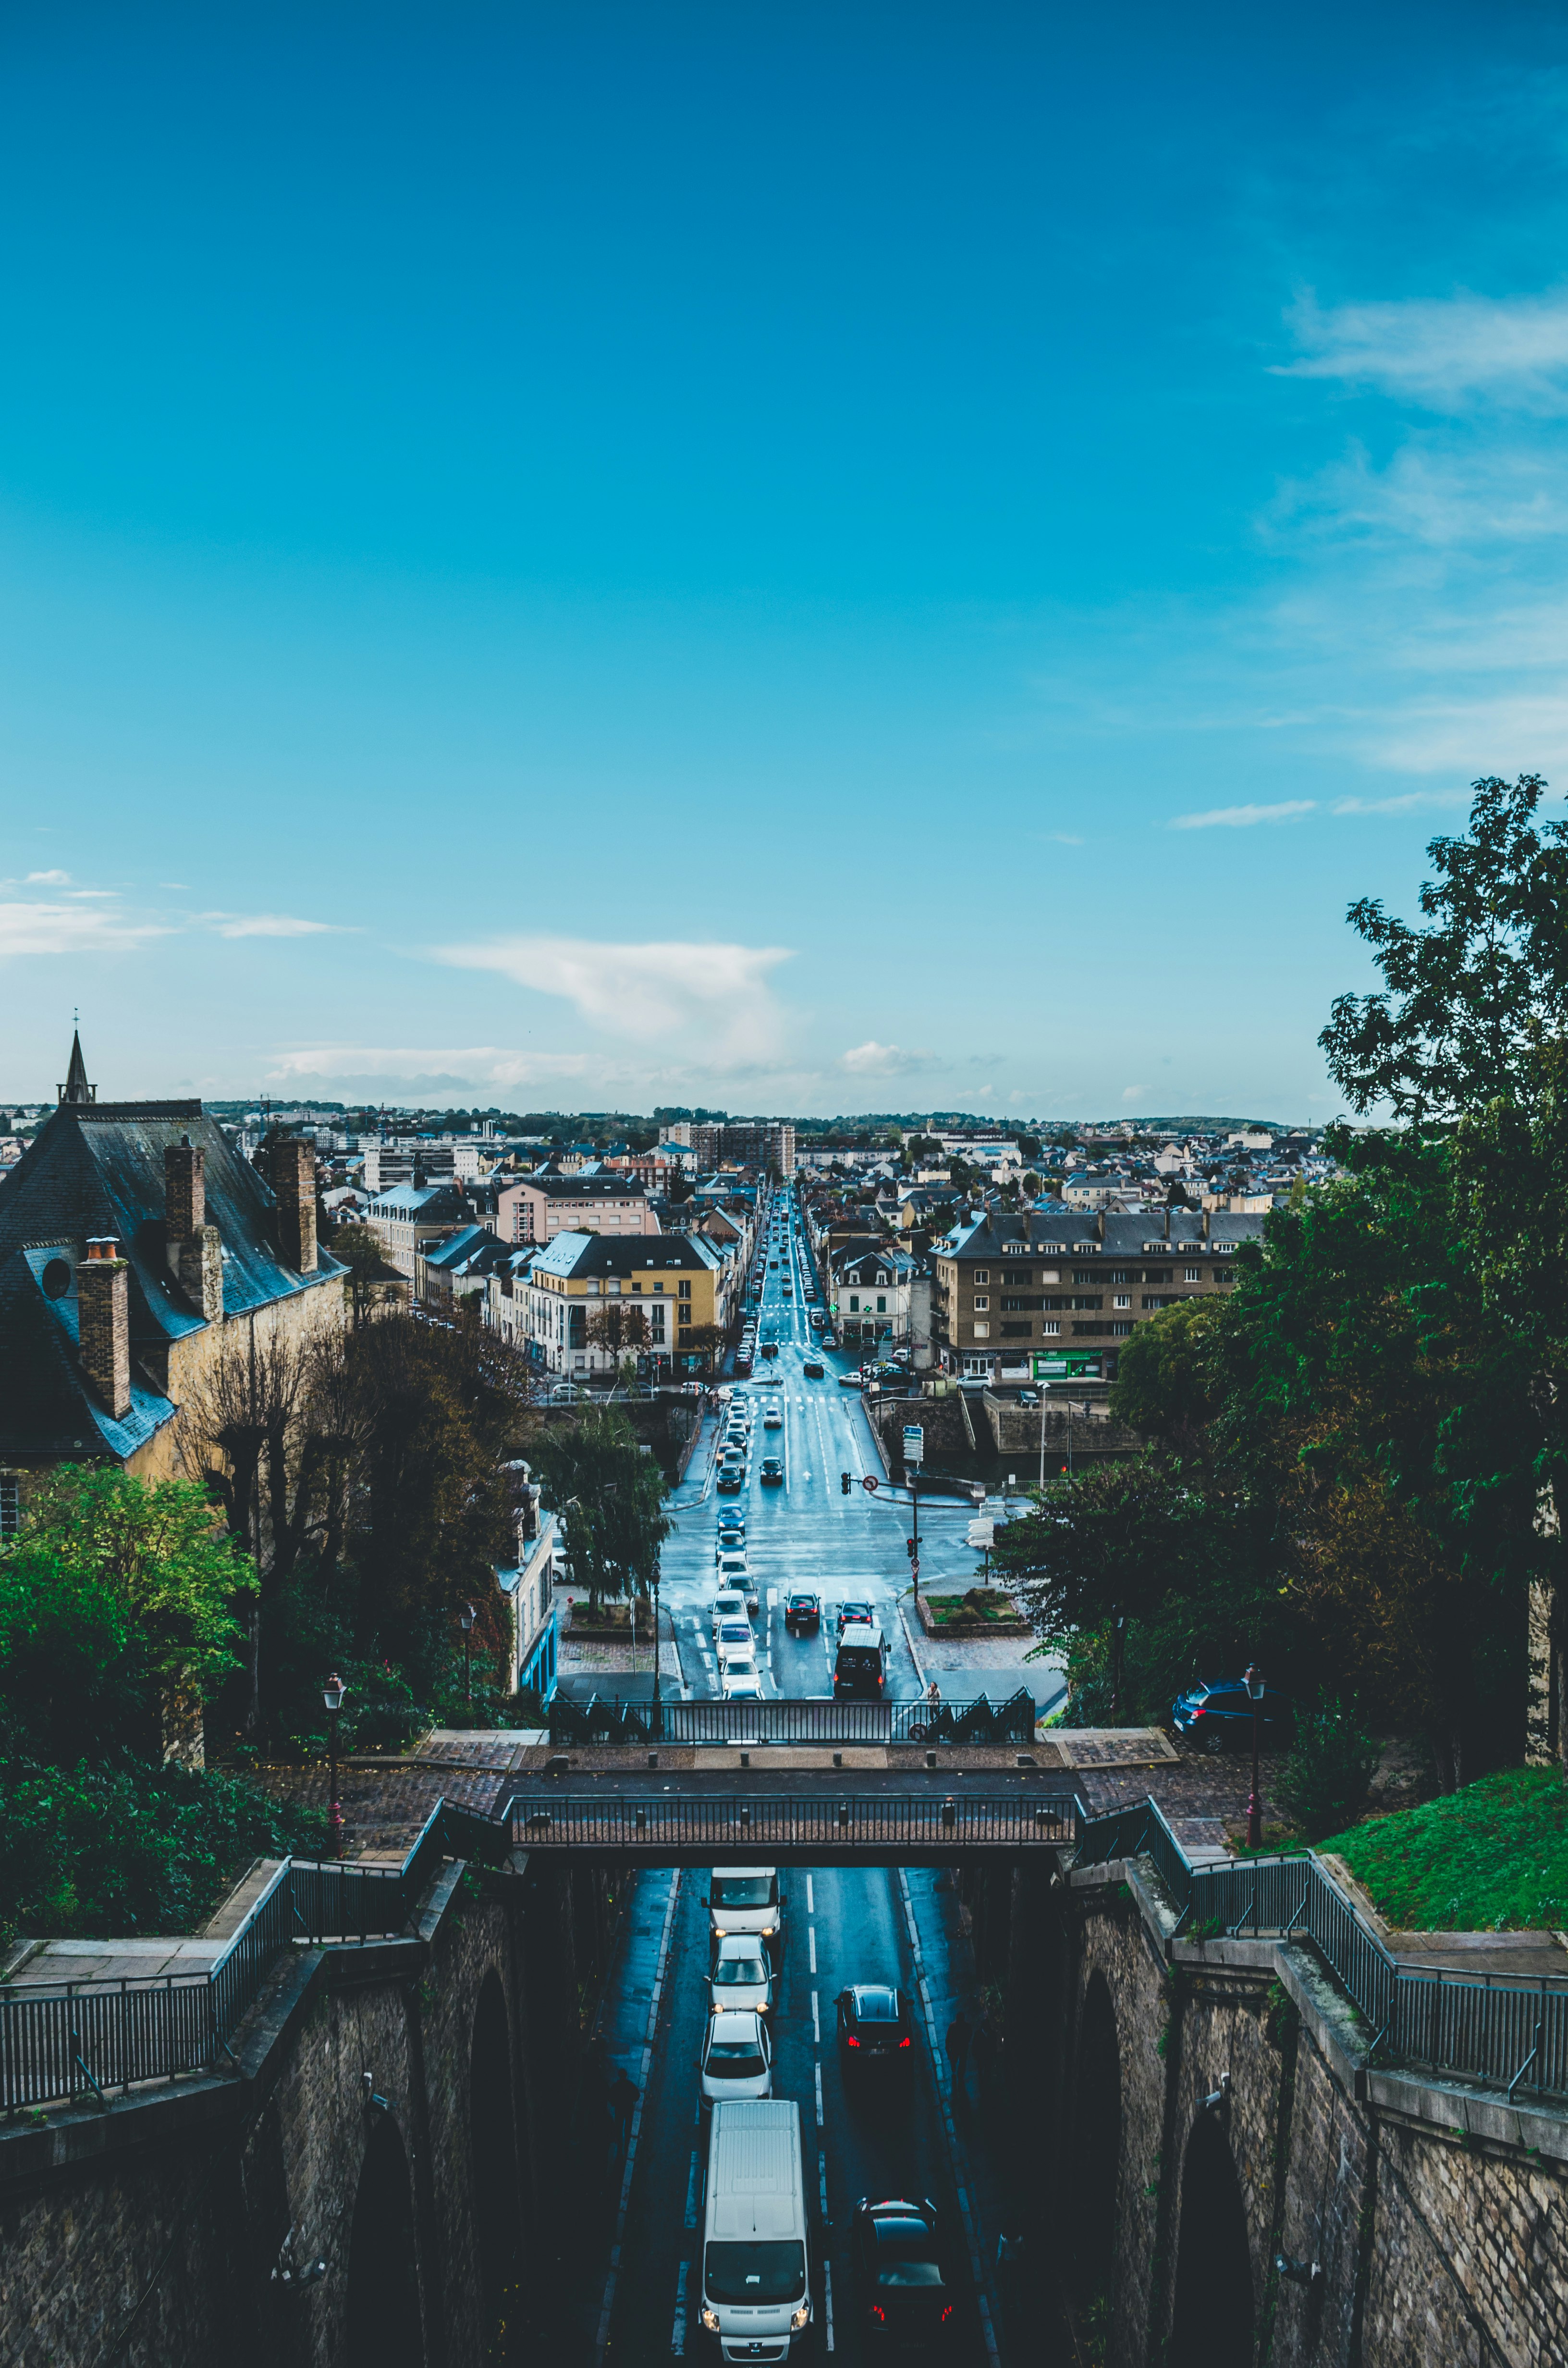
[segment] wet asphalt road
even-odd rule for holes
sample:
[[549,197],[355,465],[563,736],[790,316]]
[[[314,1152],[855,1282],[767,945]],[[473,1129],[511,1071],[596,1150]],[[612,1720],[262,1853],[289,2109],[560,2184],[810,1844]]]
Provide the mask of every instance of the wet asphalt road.
[[[959,1998],[952,1992],[937,1875],[883,1869],[791,1872],[785,1876],[786,1937],[774,2011],[774,2092],[800,2104],[805,2173],[819,2215],[813,2290],[818,2354],[854,2368],[880,2355],[861,2340],[865,2316],[849,2273],[850,2215],[858,2199],[912,2195],[936,2203],[957,2305],[952,2368],[983,2368],[1015,2356],[1003,2329],[999,2356],[990,2350],[994,2164],[987,2158],[999,2098],[979,2096],[974,2067],[955,2107],[942,2044]],[[706,1875],[686,1873],[667,1917],[673,1875],[660,1871],[637,1878],[631,1941],[605,2020],[609,2055],[644,2091],[629,2181],[619,2165],[609,2183],[626,2197],[618,2260],[608,2297],[594,2297],[595,2356],[632,2368],[717,2355],[697,2324],[706,2145],[696,2060],[709,2005]],[[908,2078],[869,2090],[846,2079],[835,2038],[834,1999],[855,1980],[891,1981],[904,1990],[915,2011],[915,2043]],[[652,2050],[644,2029],[663,1946],[668,1950]]]
[[[733,1389],[753,1402],[755,1416],[746,1486],[740,1497],[719,1494],[715,1487],[718,1429],[711,1420],[670,1510],[676,1526],[663,1553],[665,1600],[672,1612],[686,1688],[699,1697],[719,1691],[706,1611],[713,1588],[718,1513],[738,1506],[745,1519],[747,1563],[758,1593],[757,1645],[765,1692],[795,1697],[832,1693],[829,1626],[817,1637],[790,1637],[783,1623],[784,1597],[791,1587],[814,1587],[829,1611],[844,1599],[870,1600],[892,1645],[887,1691],[890,1700],[910,1699],[922,1691],[896,1602],[909,1587],[911,1509],[907,1497],[886,1489],[882,1464],[858,1393],[837,1383],[858,1360],[820,1349],[810,1328],[806,1289],[819,1289],[804,1243],[791,1223],[786,1245],[769,1243],[766,1290],[759,1323],[759,1343],[772,1334],[780,1352]],[[981,1559],[965,1537],[977,1508],[959,1497],[924,1497],[920,1505],[921,1586],[971,1585]],[[764,1486],[759,1466],[770,1455],[783,1463],[783,1485]],[[808,1380],[802,1367],[811,1355],[827,1366],[825,1379]],[[765,1409],[773,1403],[783,1412],[782,1428],[765,1429]],[[792,1281],[792,1299],[781,1295],[786,1274]],[[874,1493],[861,1485],[868,1474],[881,1484]]]

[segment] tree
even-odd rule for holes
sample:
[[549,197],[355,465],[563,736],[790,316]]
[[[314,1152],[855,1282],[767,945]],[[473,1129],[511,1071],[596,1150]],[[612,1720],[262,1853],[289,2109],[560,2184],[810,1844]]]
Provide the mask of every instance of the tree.
[[533,1450],[545,1503],[562,1518],[566,1554],[575,1582],[588,1587],[591,1609],[604,1594],[613,1598],[651,1586],[660,1547],[673,1526],[661,1507],[667,1485],[654,1458],[644,1453],[625,1417],[612,1408],[594,1409],[572,1423],[551,1424]]
[[586,1320],[585,1336],[590,1344],[606,1349],[620,1362],[623,1351],[634,1357],[647,1351],[650,1329],[645,1313],[639,1304],[618,1298],[604,1299]]
[[1458,1118],[1500,1097],[1511,1099],[1530,1052],[1568,1030],[1568,823],[1534,821],[1546,785],[1539,775],[1523,775],[1511,786],[1494,776],[1475,781],[1468,837],[1434,838],[1427,852],[1439,877],[1423,885],[1418,903],[1433,925],[1415,929],[1388,914],[1380,899],[1361,898],[1348,907],[1349,923],[1372,948],[1387,985],[1381,993],[1337,997],[1320,1040],[1331,1073],[1358,1113],[1383,1104],[1415,1125]]
[[338,1225],[329,1236],[328,1247],[333,1257],[347,1268],[345,1293],[354,1326],[363,1323],[396,1281],[396,1271],[388,1265],[384,1247],[379,1235],[367,1224],[351,1222]]
[[1136,1327],[1120,1352],[1109,1398],[1111,1417],[1139,1431],[1147,1440],[1185,1463],[1200,1463],[1208,1456],[1210,1426],[1216,1411],[1210,1355],[1212,1327],[1226,1304],[1217,1299],[1188,1301],[1166,1308]]
[[256,1587],[254,1565],[226,1543],[205,1490],[177,1479],[149,1485],[108,1467],[65,1465],[50,1474],[31,1498],[21,1531],[0,1556],[0,1690],[13,1731],[26,1735],[44,1757],[65,1760],[119,1740],[157,1750],[174,1722],[210,1699],[238,1660],[242,1631],[236,1611]]

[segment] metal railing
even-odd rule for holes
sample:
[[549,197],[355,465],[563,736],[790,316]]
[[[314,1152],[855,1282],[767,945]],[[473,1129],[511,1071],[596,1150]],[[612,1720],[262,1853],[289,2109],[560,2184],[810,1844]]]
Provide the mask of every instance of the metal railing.
[[1004,1795],[869,1794],[657,1796],[643,1800],[619,1795],[572,1794],[541,1789],[512,1798],[503,1814],[516,1848],[625,1851],[658,1862],[661,1855],[699,1850],[812,1850],[830,1861],[836,1851],[882,1848],[913,1852],[1072,1844],[1076,1831],[1079,1804],[1074,1796],[1019,1791]]
[[825,1698],[787,1698],[752,1702],[665,1700],[655,1705],[650,1701],[595,1695],[584,1705],[557,1691],[550,1705],[550,1737],[553,1746],[637,1745],[659,1740],[673,1746],[711,1744],[918,1744],[924,1742],[977,1745],[1026,1744],[1033,1740],[1037,1714],[1032,1695],[1024,1688],[994,1705],[986,1695],[932,1706],[922,1698],[894,1702]]
[[1176,1935],[1190,1939],[1250,1936],[1310,1942],[1369,2029],[1368,2055],[1505,2089],[1512,2098],[1522,2086],[1537,2096],[1568,2095],[1568,1975],[1534,1978],[1413,1969],[1396,1959],[1314,1854],[1267,1857],[1194,1866],[1189,1861],[1153,1799],[1082,1823],[1076,1864],[1082,1866],[1147,1854],[1177,1912]]
[[104,2102],[110,2089],[215,2069],[224,2057],[233,2061],[231,2041],[279,1954],[295,1941],[363,1941],[403,1934],[445,1850],[439,1803],[401,1865],[385,1867],[289,1860],[278,1867],[222,1952],[205,1972],[143,1980],[0,1987],[0,2111],[12,2112],[88,2094]]

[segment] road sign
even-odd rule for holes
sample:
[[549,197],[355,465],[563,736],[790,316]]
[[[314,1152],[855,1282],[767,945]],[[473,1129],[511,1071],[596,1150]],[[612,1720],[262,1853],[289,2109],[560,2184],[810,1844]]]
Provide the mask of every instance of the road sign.
[[880,1484],[876,1476],[871,1474],[867,1474],[862,1476],[862,1486],[865,1490],[873,1494],[877,1491]]
[[903,1428],[903,1458],[906,1466],[918,1465],[923,1463],[924,1442],[924,1431],[922,1426],[909,1425]]
[[988,1519],[972,1521],[968,1526],[966,1536],[968,1544],[973,1547],[989,1551],[994,1543],[994,1521]]

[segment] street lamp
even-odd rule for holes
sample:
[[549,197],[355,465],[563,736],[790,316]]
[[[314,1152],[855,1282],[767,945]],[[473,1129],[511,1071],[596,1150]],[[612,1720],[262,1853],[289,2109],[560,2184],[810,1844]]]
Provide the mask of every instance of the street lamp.
[[662,1697],[660,1682],[660,1593],[662,1568],[661,1557],[656,1548],[652,1580],[653,1642],[653,1713],[652,1724],[654,1741],[662,1740]]
[[328,1855],[335,1861],[341,1859],[345,1827],[339,1800],[336,1740],[337,1723],[347,1689],[341,1676],[335,1671],[324,1688],[324,1702],[328,1716],[330,1782]]
[[1042,1380],[1040,1384],[1040,1452],[1039,1459],[1039,1486],[1043,1492],[1045,1483],[1046,1423],[1047,1401],[1050,1385],[1049,1382]]
[[1244,1675],[1244,1681],[1253,1707],[1252,1759],[1252,1782],[1248,1808],[1247,1839],[1249,1848],[1261,1847],[1261,1806],[1259,1795],[1259,1735],[1261,1704],[1265,1690],[1263,1678],[1254,1664],[1249,1664]]
[[471,1634],[475,1622],[476,1614],[472,1603],[464,1603],[460,1611],[460,1622],[463,1635],[465,1668],[465,1700],[472,1710],[471,1652]]

